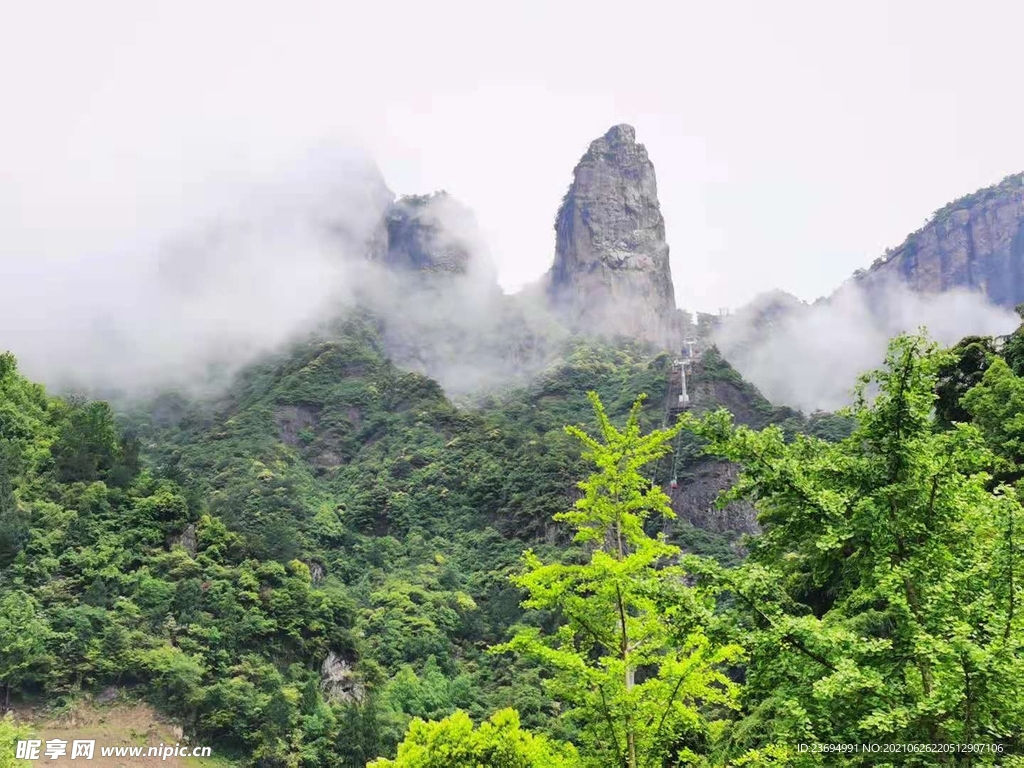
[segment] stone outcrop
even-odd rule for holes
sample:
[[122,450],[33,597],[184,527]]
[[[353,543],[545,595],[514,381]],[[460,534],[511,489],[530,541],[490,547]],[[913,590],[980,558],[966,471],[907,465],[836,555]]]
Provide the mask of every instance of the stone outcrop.
[[695,463],[680,477],[677,489],[665,489],[670,497],[672,509],[677,518],[703,530],[739,535],[759,533],[759,528],[756,521],[756,509],[746,501],[734,501],[722,508],[717,507],[717,501],[721,493],[735,485],[740,473],[739,465],[712,459],[705,459]]
[[606,334],[631,336],[658,342],[669,342],[680,321],[676,309],[664,220],[660,211],[654,167],[644,146],[636,142],[634,127],[618,124],[592,143],[574,170],[574,179],[558,212],[556,223],[556,251],[554,264],[547,276],[547,292],[554,306],[573,327]]
[[381,254],[369,254],[369,262],[385,269],[369,269],[355,283],[359,302],[376,313],[389,356],[398,365],[439,381],[450,395],[514,386],[545,365],[566,334],[544,304],[527,295],[506,296],[497,282],[497,274],[472,212],[446,192],[400,198],[390,206],[384,218],[387,246]]
[[1005,178],[1001,183],[962,198],[937,211],[924,227],[908,237],[904,243],[876,261],[870,268],[855,275],[855,281],[870,290],[896,279],[917,291],[935,293],[957,288],[968,288],[984,293],[992,304],[1010,308],[1024,301],[1024,173]]
[[171,538],[172,545],[177,545],[183,547],[193,559],[196,556],[198,543],[196,525],[191,523],[177,536]]
[[472,212],[445,192],[441,191],[433,194],[402,197],[389,206],[385,218],[387,247],[383,259],[388,267],[405,271],[435,272],[466,274],[482,250],[476,222]]
[[321,689],[329,699],[342,703],[351,704],[363,703],[365,697],[365,686],[360,676],[354,669],[350,662],[334,651],[330,651],[321,666]]

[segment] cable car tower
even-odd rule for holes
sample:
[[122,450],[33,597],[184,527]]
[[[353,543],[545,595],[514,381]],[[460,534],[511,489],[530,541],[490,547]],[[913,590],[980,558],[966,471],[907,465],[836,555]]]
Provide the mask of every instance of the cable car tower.
[[686,341],[686,349],[682,358],[673,361],[669,379],[669,383],[666,408],[668,424],[674,423],[679,413],[688,409],[690,405],[686,376],[689,367],[694,358],[693,351],[694,341]]
[[[670,373],[666,407],[666,424],[674,424],[680,414],[690,408],[691,402],[687,387],[687,373],[694,358],[694,346],[696,342],[691,339],[684,342],[685,350],[681,358],[673,361]],[[678,480],[677,475],[682,437],[682,431],[677,438],[677,444],[673,454],[673,465],[670,489],[674,490],[678,488]]]

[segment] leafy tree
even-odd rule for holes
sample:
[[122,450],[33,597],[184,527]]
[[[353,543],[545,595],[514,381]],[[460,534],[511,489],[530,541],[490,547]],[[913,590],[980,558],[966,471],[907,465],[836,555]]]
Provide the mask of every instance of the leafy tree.
[[707,747],[709,728],[703,708],[710,705],[731,706],[738,690],[721,669],[740,658],[738,645],[714,643],[704,631],[714,609],[713,594],[703,589],[687,586],[685,570],[675,563],[679,549],[645,534],[644,523],[650,515],[672,516],[667,496],[639,471],[665,454],[679,426],[641,434],[639,419],[642,398],[635,401],[622,432],[612,424],[597,394],[590,394],[600,430],[601,441],[572,426],[567,430],[585,445],[585,457],[597,465],[597,471],[579,485],[583,493],[572,510],[555,516],[576,529],[576,541],[593,548],[588,560],[581,564],[544,563],[532,551],[525,554],[525,570],[514,581],[529,593],[525,607],[556,612],[561,621],[553,631],[525,627],[495,652],[512,651],[536,657],[552,669],[551,693],[579,727],[586,757],[595,765],[618,765],[629,768],[695,760]]
[[0,684],[3,690],[0,700],[0,710],[5,711],[9,708],[12,690],[41,674],[48,659],[46,644],[51,632],[45,621],[38,616],[36,603],[27,592],[19,590],[9,593],[0,600]]
[[9,353],[2,353],[0,357],[0,440],[7,440],[22,444],[26,443],[48,431],[46,423],[49,409],[52,403],[46,396],[41,386],[29,382],[18,374],[15,358]]
[[[1013,332],[1003,339],[1002,355],[1007,363],[1016,375],[1024,377],[1024,323]],[[1014,308],[1018,316],[1024,321],[1024,304],[1019,304]]]
[[378,716],[375,703],[371,699],[362,705],[350,704],[343,706],[338,716],[339,725],[335,742],[331,751],[331,757],[342,768],[364,768],[371,759],[385,751],[382,747]]
[[140,456],[142,447],[139,437],[135,433],[128,431],[120,436],[116,460],[109,474],[108,481],[112,486],[119,487],[128,486],[141,470],[141,460]]
[[13,447],[7,440],[0,440],[0,568],[4,567],[14,559],[28,541],[30,535],[28,517],[24,510],[20,508],[14,494],[12,473],[10,468],[13,463],[12,458],[14,452]]
[[200,661],[179,649],[170,645],[165,645],[141,653],[140,664],[152,677],[153,682],[157,685],[161,704],[179,715],[188,715],[199,695],[199,689],[204,670]]
[[71,401],[69,414],[52,449],[56,471],[61,482],[89,482],[103,478],[116,465],[119,449],[119,439],[111,407],[105,402]]
[[[989,488],[994,458],[976,427],[959,423],[942,432],[935,425],[936,376],[951,359],[920,338],[903,336],[891,342],[884,369],[862,379],[853,435],[837,444],[803,436],[788,444],[776,427],[757,432],[733,425],[725,411],[687,421],[687,426],[708,441],[708,452],[742,464],[741,480],[723,500],[745,498],[756,503],[763,534],[751,542],[750,560],[734,573],[710,568],[705,575],[733,591],[735,631],[750,639],[744,716],[730,734],[727,753],[735,756],[752,747],[772,752],[800,742],[858,743],[877,742],[934,743],[1001,742],[1009,753],[1020,749],[1024,710],[1019,693],[1024,682],[1020,601],[1020,503],[1005,487]],[[877,384],[877,396],[868,403],[867,385]],[[997,361],[984,376],[1000,377]],[[869,764],[875,757],[863,755],[849,760]]]
[[988,445],[998,456],[997,474],[1002,480],[1013,481],[1022,477],[1024,460],[1024,380],[1015,374],[1001,358],[995,358],[985,372],[979,384],[963,395],[960,402],[964,412],[969,414],[975,424],[985,437]]
[[460,705],[464,706],[469,703],[469,679],[464,676],[453,679],[444,673],[433,657],[429,657],[420,676],[409,666],[404,666],[388,683],[384,696],[385,704],[395,710],[428,720],[440,718],[450,714]]
[[[24,765],[25,761],[16,758],[18,741],[37,738],[27,726],[17,723],[14,719],[13,714],[9,713],[0,718],[0,768],[16,768],[20,765]],[[0,365],[4,362],[0,356]]]
[[972,336],[962,340],[950,350],[949,360],[940,366],[937,373],[936,394],[936,422],[945,429],[957,422],[968,422],[971,416],[961,403],[961,399],[967,391],[980,383],[985,372],[997,355],[991,338]]
[[510,708],[498,712],[476,729],[467,714],[461,710],[438,722],[427,722],[417,718],[411,724],[405,740],[399,746],[395,760],[379,759],[369,763],[368,768],[478,768],[483,765],[492,768],[573,768],[580,764],[574,748],[522,730],[518,713]]
[[833,442],[841,440],[849,436],[855,424],[852,418],[845,412],[833,413],[819,411],[812,414],[808,419],[806,433],[819,438]]

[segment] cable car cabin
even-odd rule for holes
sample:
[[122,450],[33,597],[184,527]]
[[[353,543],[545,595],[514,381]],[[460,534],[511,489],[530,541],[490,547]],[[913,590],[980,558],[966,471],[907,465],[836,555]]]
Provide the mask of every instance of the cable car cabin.
[[678,480],[674,477],[670,482],[669,486],[671,490],[675,490],[678,489]]

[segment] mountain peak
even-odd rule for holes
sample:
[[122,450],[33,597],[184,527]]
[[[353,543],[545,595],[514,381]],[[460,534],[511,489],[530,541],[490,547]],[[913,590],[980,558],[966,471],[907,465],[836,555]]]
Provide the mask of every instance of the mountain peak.
[[575,168],[573,180],[556,217],[556,250],[554,263],[548,275],[548,293],[554,305],[574,327],[605,334],[632,336],[658,342],[667,340],[676,318],[674,295],[664,223],[658,200],[655,170],[642,143],[637,145],[634,127],[624,124],[614,126],[592,143]]
[[636,144],[636,135],[635,128],[628,124],[619,124],[611,127],[601,139],[597,139],[594,143],[604,141],[610,144]]

